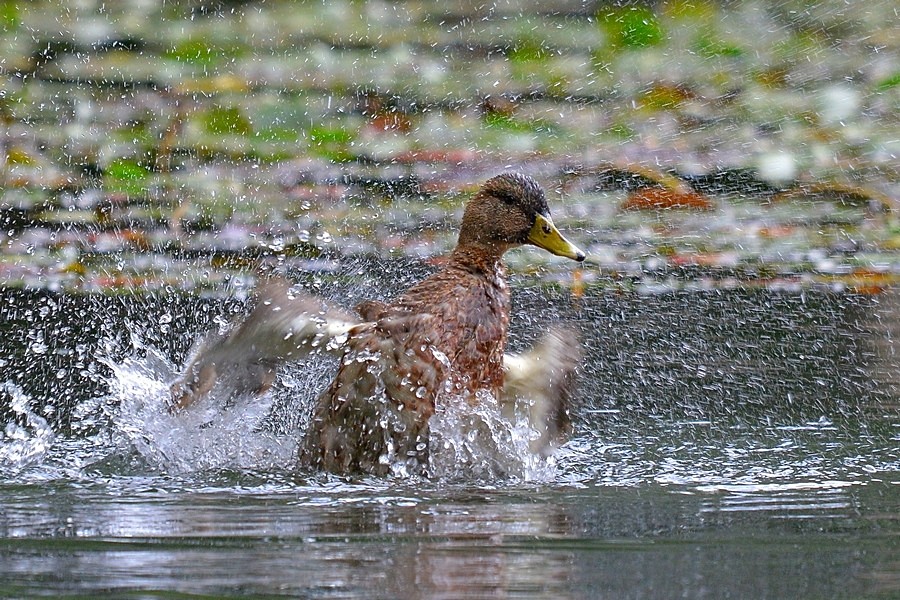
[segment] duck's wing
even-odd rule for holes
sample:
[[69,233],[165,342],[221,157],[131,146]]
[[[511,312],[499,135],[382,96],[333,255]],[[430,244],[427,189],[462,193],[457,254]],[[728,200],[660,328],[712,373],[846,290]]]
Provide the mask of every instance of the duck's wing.
[[529,424],[539,435],[530,445],[535,453],[547,454],[564,441],[571,428],[569,405],[575,383],[575,372],[581,358],[581,347],[578,335],[570,327],[553,327],[530,351],[523,354],[504,354],[504,386],[501,401],[503,415],[512,420],[523,414],[527,417]]
[[360,318],[319,297],[292,288],[289,282],[281,279],[272,279],[261,286],[255,308],[226,341],[226,346],[237,351],[250,352],[265,360],[281,362],[302,358],[320,347],[329,352],[337,352],[350,329],[360,323]]
[[171,386],[172,398],[170,408],[174,410],[185,408],[200,399],[212,389],[216,382],[228,378],[236,393],[251,392],[262,393],[274,383],[276,367],[285,362],[300,359],[318,349],[331,352],[339,352],[349,330],[360,323],[359,318],[315,296],[292,290],[288,281],[273,279],[260,286],[255,307],[243,322],[225,336],[213,335],[204,340],[192,354],[183,373]]

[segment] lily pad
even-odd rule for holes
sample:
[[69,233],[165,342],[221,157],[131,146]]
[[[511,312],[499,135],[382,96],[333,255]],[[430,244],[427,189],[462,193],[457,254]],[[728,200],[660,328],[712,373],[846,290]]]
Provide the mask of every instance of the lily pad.
[[0,31],[6,32],[8,31],[12,31],[18,28],[20,24],[20,20],[18,4],[15,0],[6,0],[0,3]]
[[665,34],[661,24],[655,14],[650,8],[641,6],[626,6],[619,8],[602,8],[598,16],[614,46],[625,48],[640,48],[659,44],[665,39]]
[[146,192],[152,175],[149,169],[135,161],[128,159],[118,159],[109,164],[103,172],[103,185],[107,192],[116,192],[128,195],[140,195]]
[[253,131],[252,125],[239,108],[234,106],[228,107],[215,106],[208,110],[203,116],[203,121],[206,132],[215,135],[251,135]]

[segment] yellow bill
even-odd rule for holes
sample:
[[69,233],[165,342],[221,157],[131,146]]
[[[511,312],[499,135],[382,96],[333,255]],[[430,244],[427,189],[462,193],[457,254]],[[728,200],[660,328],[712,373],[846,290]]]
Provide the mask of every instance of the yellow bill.
[[581,262],[585,259],[585,253],[576,246],[564,238],[548,217],[538,214],[534,224],[527,237],[527,242],[545,250],[555,255],[561,256]]

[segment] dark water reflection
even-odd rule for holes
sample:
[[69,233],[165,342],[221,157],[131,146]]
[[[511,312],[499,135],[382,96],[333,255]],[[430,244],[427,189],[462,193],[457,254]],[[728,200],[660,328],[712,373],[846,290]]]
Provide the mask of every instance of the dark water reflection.
[[[510,345],[515,350],[528,344],[554,319],[576,324],[585,348],[577,418],[604,422],[638,415],[671,420],[722,419],[737,423],[761,419],[797,421],[897,408],[900,395],[900,352],[896,345],[900,330],[900,292],[894,289],[873,297],[816,291],[799,294],[738,290],[697,293],[687,292],[650,296],[598,292],[574,303],[568,293],[525,288],[515,295]],[[120,358],[132,352],[132,342],[136,337],[179,363],[199,334],[217,327],[217,321],[236,318],[245,302],[219,298],[198,299],[173,293],[115,297],[62,295],[17,290],[0,290],[0,380],[20,385],[58,426],[66,428],[72,407],[83,398],[104,391],[110,374],[98,357]],[[334,285],[327,294],[349,306],[361,298],[380,297],[391,285],[378,289]]]
[[[141,462],[139,455],[103,445],[101,435],[72,428],[74,407],[108,386],[110,372],[98,357],[129,354],[131,336],[136,334],[177,362],[198,332],[240,309],[242,302],[148,297],[94,298],[2,291],[2,381],[14,383],[58,431],[53,447],[30,467],[4,471],[0,485],[0,596],[93,596],[98,593],[137,598],[178,595],[337,598],[855,598],[900,596],[900,432],[897,336],[900,332],[900,295],[895,289],[873,297],[816,292],[801,295],[740,291],[653,296],[594,294],[573,303],[567,293],[518,288],[513,343],[524,346],[543,326],[543,317],[567,319],[580,328],[586,351],[574,411],[576,436],[559,454],[555,475],[539,483],[300,479],[288,469],[171,474]],[[333,297],[369,295],[371,290],[334,288]]]
[[663,418],[695,420],[714,419],[745,422],[763,418],[791,420],[816,419],[824,415],[845,414],[895,403],[898,396],[897,360],[893,339],[900,331],[896,292],[877,297],[848,296],[824,293],[798,294],[736,291],[672,294],[649,298],[644,297],[591,299],[580,314],[590,335],[585,336],[591,408],[651,413]]
[[246,593],[308,597],[423,597],[673,598],[678,597],[831,598],[896,593],[898,570],[895,549],[897,498],[887,483],[825,491],[789,492],[765,498],[646,485],[638,488],[463,490],[379,489],[344,486],[293,489],[137,490],[133,481],[80,488],[62,485],[6,487],[3,550],[5,592],[88,593],[103,590],[132,595],[167,590],[210,596]]

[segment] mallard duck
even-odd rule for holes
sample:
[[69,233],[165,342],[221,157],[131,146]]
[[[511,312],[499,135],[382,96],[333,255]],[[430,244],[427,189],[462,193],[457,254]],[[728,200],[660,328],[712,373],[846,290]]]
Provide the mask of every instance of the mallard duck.
[[512,408],[522,396],[540,397],[528,390],[558,388],[551,401],[532,402],[531,411],[540,434],[535,450],[547,449],[567,423],[563,402],[579,351],[569,330],[553,330],[529,356],[505,357],[510,299],[502,257],[506,251],[527,243],[580,262],[586,255],[562,236],[552,222],[543,189],[531,177],[510,172],[488,180],[466,205],[457,244],[442,269],[409,289],[391,303],[366,302],[357,307],[361,320],[310,296],[294,294],[281,283],[266,289],[254,312],[231,335],[208,346],[190,362],[184,376],[172,386],[174,408],[183,408],[208,391],[224,373],[243,389],[259,391],[271,384],[277,363],[298,358],[315,346],[336,349],[342,358],[335,379],[318,398],[311,420],[299,447],[300,465],[342,474],[359,473],[385,474],[398,460],[421,472],[428,466],[428,421],[443,404],[459,400],[473,405],[492,401]]

